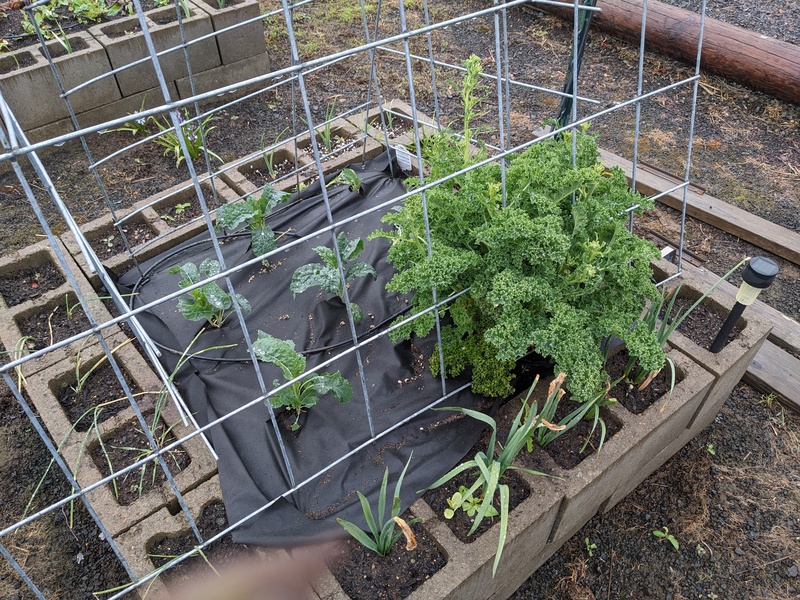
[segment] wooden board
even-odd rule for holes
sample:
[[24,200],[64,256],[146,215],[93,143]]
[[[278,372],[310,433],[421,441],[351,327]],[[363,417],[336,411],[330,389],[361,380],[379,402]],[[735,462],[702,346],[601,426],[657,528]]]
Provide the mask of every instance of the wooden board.
[[[690,186],[686,191],[687,214],[725,231],[796,264],[800,264],[800,234],[782,227],[704,193],[699,193]],[[636,190],[647,196],[655,195],[676,185],[676,179],[658,173],[640,165],[637,171]],[[607,167],[616,166],[620,167],[630,179],[632,171],[632,162],[607,151],[600,149],[600,159]],[[678,210],[682,210],[683,194],[682,189],[661,197],[657,201]]]
[[[702,68],[737,82],[765,92],[785,101],[800,104],[800,48],[796,45],[757,33],[707,16],[703,28],[703,40],[701,62]],[[692,65],[696,64],[698,42],[701,26],[701,15],[655,0],[647,0],[646,49],[675,57]],[[591,26],[638,45],[641,35],[641,23],[644,4],[643,0],[599,0],[596,6],[602,10],[594,15]],[[572,24],[575,10],[569,7],[536,3],[533,8],[558,15]]]
[[800,360],[782,350],[769,341],[765,341],[742,379],[756,389],[765,393],[774,393],[778,396],[781,403],[795,411],[800,413]]

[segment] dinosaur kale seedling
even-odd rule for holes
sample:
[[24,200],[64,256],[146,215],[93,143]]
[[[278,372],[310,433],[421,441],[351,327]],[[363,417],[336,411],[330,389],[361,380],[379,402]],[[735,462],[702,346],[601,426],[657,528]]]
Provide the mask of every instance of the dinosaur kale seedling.
[[[342,298],[343,292],[335,252],[327,247],[321,246],[312,249],[322,258],[324,264],[315,263],[302,266],[295,271],[290,284],[290,289],[294,296],[318,285],[324,293],[330,293]],[[345,283],[349,284],[354,278],[370,275],[376,279],[376,270],[370,265],[363,262],[351,262],[361,254],[364,248],[364,244],[361,238],[348,241],[343,233],[339,233],[336,238],[338,250],[342,260],[345,274]],[[355,322],[359,323],[363,315],[363,311],[356,303],[351,302],[352,313]]]
[[[274,408],[284,407],[295,412],[295,420],[291,427],[294,432],[300,428],[299,419],[302,411],[317,404],[320,396],[330,393],[342,403],[350,401],[352,397],[352,386],[338,371],[334,373],[316,373],[310,374],[278,392],[268,400]],[[287,381],[298,377],[304,372],[306,365],[306,358],[296,351],[292,340],[281,340],[259,330],[257,339],[253,344],[255,355],[261,361],[271,363],[280,368],[283,376]],[[273,382],[274,387],[280,386],[281,382],[277,378]]]
[[[181,297],[178,301],[178,309],[187,320],[194,321],[207,320],[211,326],[217,328],[221,327],[229,314],[234,310],[234,299],[215,282],[210,282],[205,285],[188,292],[188,297]],[[183,278],[179,284],[181,288],[189,287],[205,279],[219,274],[220,270],[219,262],[213,259],[205,259],[198,268],[194,263],[189,262],[181,266],[176,265],[168,269],[168,274],[180,274]],[[245,315],[250,313],[251,305],[242,295],[237,293],[235,299]]]
[[352,168],[345,168],[340,173],[340,174],[329,182],[326,187],[342,183],[346,183],[350,191],[354,192],[359,190],[361,186],[362,180]]
[[266,184],[259,198],[248,196],[243,202],[224,205],[218,209],[216,223],[218,228],[234,229],[243,223],[246,223],[251,235],[251,249],[255,255],[260,256],[269,252],[276,248],[275,234],[265,221],[276,206],[287,198],[288,194],[276,190]]

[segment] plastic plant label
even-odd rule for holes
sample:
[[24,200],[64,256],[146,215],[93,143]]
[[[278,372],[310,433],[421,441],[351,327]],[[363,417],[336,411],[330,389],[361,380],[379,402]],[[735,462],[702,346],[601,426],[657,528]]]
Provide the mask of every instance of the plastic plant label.
[[399,165],[402,170],[409,173],[412,169],[411,154],[403,145],[397,145],[393,147],[396,152],[396,158]]

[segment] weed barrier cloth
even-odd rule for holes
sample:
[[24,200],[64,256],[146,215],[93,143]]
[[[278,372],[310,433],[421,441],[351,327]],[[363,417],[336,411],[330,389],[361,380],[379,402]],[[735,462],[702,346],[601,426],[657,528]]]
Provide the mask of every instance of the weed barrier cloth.
[[[402,488],[403,509],[416,500],[416,493],[452,468],[476,442],[482,428],[478,421],[452,412],[429,410],[329,470],[327,465],[370,439],[366,405],[355,354],[350,352],[319,372],[339,372],[352,383],[353,399],[344,405],[328,394],[304,414],[300,431],[291,433],[278,408],[275,412],[296,483],[320,472],[325,473],[234,529],[234,541],[247,544],[291,546],[345,534],[335,519],[339,517],[366,526],[356,492],[361,490],[375,507],[384,470],[390,469],[389,496],[410,453],[414,454]],[[366,241],[368,234],[382,227],[382,210],[336,228],[350,239],[362,237],[366,249],[358,259],[376,267],[377,279],[367,276],[350,283],[350,299],[360,305],[365,315],[356,328],[360,340],[370,339],[360,351],[375,433],[381,433],[442,396],[442,382],[431,375],[427,360],[435,349],[435,336],[392,344],[388,336],[368,337],[392,323],[408,306],[408,297],[385,291],[394,269],[384,261],[389,242],[382,238]],[[259,330],[294,342],[296,349],[305,353],[307,370],[353,346],[344,303],[313,288],[293,297],[288,285],[295,270],[303,264],[322,262],[312,248],[334,245],[329,231],[308,241],[271,257],[268,268],[259,263],[230,275],[235,289],[253,305],[246,319],[249,334],[254,341]],[[220,330],[207,327],[192,346],[192,341],[206,323],[188,321],[177,311],[177,301],[170,301],[141,316],[142,325],[155,342],[164,349],[161,359],[168,373],[174,369],[181,353],[234,344],[231,348],[210,350],[189,361],[173,379],[201,427],[262,395],[237,318],[231,315]],[[209,438],[219,458],[218,469],[229,523],[236,523],[291,488],[268,408],[261,402],[209,429]],[[334,223],[394,198],[406,192],[397,164],[389,165],[394,154],[384,154],[363,165],[351,165],[362,180],[360,191],[351,192],[346,184],[329,186],[328,191]],[[133,299],[135,308],[179,289],[180,276],[166,273],[169,267],[215,257],[207,232],[141,265],[145,278],[134,268],[119,279],[120,293],[139,292]],[[318,181],[279,206],[268,221],[281,245],[330,224]],[[227,269],[253,258],[248,235],[222,235],[221,247]],[[487,407],[487,400],[466,390],[447,399],[441,406]],[[258,362],[268,392],[274,379],[285,382],[275,365]],[[467,379],[447,380],[447,392],[463,385]]]

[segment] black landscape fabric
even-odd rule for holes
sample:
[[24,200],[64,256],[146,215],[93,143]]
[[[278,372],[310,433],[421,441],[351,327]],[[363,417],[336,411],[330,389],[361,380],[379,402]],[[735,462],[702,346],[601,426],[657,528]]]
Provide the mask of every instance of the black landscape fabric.
[[[356,491],[363,492],[375,507],[384,470],[389,467],[389,497],[408,456],[414,454],[402,488],[403,509],[411,504],[421,490],[458,463],[475,443],[482,429],[478,421],[453,412],[427,410],[332,468],[328,465],[371,438],[365,394],[368,398],[374,433],[386,431],[442,396],[442,380],[432,377],[427,362],[435,347],[435,337],[394,344],[385,336],[374,337],[359,351],[366,384],[361,386],[356,352],[344,354],[323,371],[339,371],[353,384],[353,400],[345,405],[328,395],[307,412],[298,433],[291,432],[277,410],[276,419],[296,483],[314,479],[245,522],[232,533],[237,543],[290,546],[344,534],[335,519],[340,517],[365,526]],[[258,263],[231,276],[233,287],[253,305],[246,321],[249,335],[254,341],[260,329],[280,339],[293,340],[298,351],[307,351],[307,370],[354,346],[343,303],[313,288],[293,298],[288,285],[297,267],[320,260],[312,247],[334,245],[330,231],[271,257],[268,268]],[[218,468],[229,523],[236,523],[292,488],[268,407],[260,402],[210,429],[209,437],[219,457]],[[219,329],[206,328],[189,352],[231,344],[235,346],[203,352],[176,375],[175,382],[201,427],[263,395],[235,314]],[[363,308],[364,318],[356,327],[360,339],[385,328],[408,307],[408,298],[384,289],[394,270],[385,262],[387,240],[366,240],[368,234],[383,227],[379,210],[334,230],[365,240],[365,251],[358,259],[374,266],[378,276],[354,280],[348,293]],[[362,179],[361,191],[351,192],[346,184],[329,186],[328,190],[334,223],[397,197],[406,191],[397,165],[390,167],[391,154],[385,154],[363,165],[351,165]],[[136,292],[134,308],[178,290],[181,276],[167,274],[167,268],[215,256],[207,232],[141,265],[147,276],[143,282],[137,268],[125,274],[119,282],[122,293]],[[318,181],[290,200],[268,220],[282,245],[330,224]],[[172,300],[141,316],[143,325],[155,342],[177,352],[163,351],[162,362],[169,373],[174,369],[180,353],[186,350],[205,323],[186,321]],[[229,236],[220,246],[228,269],[253,258],[248,236]],[[441,406],[482,407],[487,401],[465,390],[442,401]],[[273,389],[273,380],[285,381],[274,365],[258,363],[267,392]],[[464,384],[466,380],[447,380],[448,393]]]

